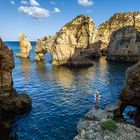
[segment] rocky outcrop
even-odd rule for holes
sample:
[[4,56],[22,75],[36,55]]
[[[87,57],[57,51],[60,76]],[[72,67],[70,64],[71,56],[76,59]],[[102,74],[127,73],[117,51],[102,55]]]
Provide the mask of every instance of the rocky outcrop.
[[[112,110],[113,110],[117,107],[112,106],[110,109],[107,107],[109,109],[103,110],[97,110],[93,109],[88,112],[85,116],[84,119],[80,120],[77,125],[77,129],[78,135],[74,137],[74,140],[120,140],[124,139],[124,140],[128,139],[131,140],[136,139],[136,140],[140,139],[140,129],[135,127],[135,126],[130,125],[120,121],[121,122],[116,122],[112,120],[113,114]],[[110,121],[112,125],[112,122],[115,123],[115,127],[114,128],[111,124],[111,129],[109,125],[105,127],[108,129],[103,129],[103,123],[105,122],[109,123]]]
[[123,61],[138,61],[140,58],[140,32],[137,31],[134,27],[130,26],[131,27],[125,27],[116,31],[117,32],[112,33],[109,45],[107,51],[107,58],[108,60]]
[[137,108],[137,112],[134,118],[135,118],[136,122],[136,125],[140,126],[140,116],[139,118],[140,114],[140,60],[138,63],[133,66],[129,68],[128,69],[126,73],[126,79],[124,87],[120,95],[120,99],[122,103],[120,107],[121,113],[123,113],[124,109],[128,106],[133,106]]
[[10,118],[18,114],[26,112],[31,106],[31,100],[29,96],[25,94],[17,94],[15,89],[13,87],[12,75],[12,71],[14,67],[14,62],[13,51],[8,49],[8,47],[3,43],[1,39],[0,40],[0,119],[0,127],[9,127],[9,125],[8,123]]
[[131,66],[131,67],[127,69],[126,74],[126,79],[123,91],[121,92],[120,99],[127,104],[140,108],[140,60],[138,63],[133,66]]
[[27,38],[22,32],[19,36],[20,46],[20,53],[15,56],[23,58],[29,58],[30,56],[30,52],[32,48],[31,44]]
[[[115,45],[114,47],[116,48],[117,45],[119,52],[115,52],[118,53],[121,51],[122,56],[123,56],[123,52],[124,50],[124,55],[125,57],[127,53],[129,55],[133,55],[133,49],[136,50],[139,44],[138,42],[140,42],[139,40],[139,36],[135,36],[138,35],[139,35],[140,27],[140,12],[129,12],[125,13],[118,13],[114,15],[107,21],[99,26],[95,40],[95,42],[100,42],[98,46],[100,47],[101,51],[104,55],[109,46],[110,41],[112,42],[111,45],[113,49],[113,45]],[[111,40],[112,36],[112,35],[114,32],[114,36],[117,40],[113,39],[113,43]],[[108,52],[110,57],[108,58],[111,58],[112,52],[110,52],[112,50],[111,48]],[[128,48],[125,49],[124,45],[125,46],[127,47],[127,44],[131,43],[128,47]],[[127,28],[129,29],[123,27],[133,27],[133,29]],[[120,33],[121,37],[117,36],[118,33],[119,35]],[[120,46],[120,48],[119,45],[119,43],[121,43]],[[132,33],[130,36],[129,33]],[[136,48],[134,47],[136,44]],[[132,45],[132,42],[134,44]],[[124,37],[123,35],[124,32]],[[115,60],[117,59],[112,59]],[[131,46],[131,50],[130,48]],[[132,54],[131,53],[132,50]],[[109,54],[111,53],[111,55]],[[124,58],[123,60],[125,60]]]
[[80,122],[79,121],[78,135],[73,139],[76,140],[139,140],[140,138],[140,129],[135,127],[136,126],[133,126],[129,124],[122,123],[120,122],[121,123],[116,123],[117,125],[117,129],[115,131],[103,130],[101,126],[102,126],[102,122],[97,121],[93,121],[85,120]]
[[53,62],[51,62],[55,65],[69,65],[80,66],[85,65],[83,66],[93,65],[93,61],[90,59],[93,57],[97,57],[101,54],[99,54],[99,50],[95,43],[94,44],[94,40],[96,33],[96,29],[92,19],[85,15],[80,15],[73,20],[67,24],[57,33],[53,36],[49,37],[44,37],[42,38],[37,40],[36,46],[35,50],[36,54],[35,60],[44,60],[44,56],[47,52],[51,53],[53,58]]

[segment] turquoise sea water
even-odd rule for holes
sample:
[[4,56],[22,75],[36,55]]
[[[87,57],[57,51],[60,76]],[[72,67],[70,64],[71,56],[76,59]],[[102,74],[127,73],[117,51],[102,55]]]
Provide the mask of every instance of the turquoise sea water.
[[[14,86],[19,94],[24,92],[31,96],[32,100],[32,108],[30,113],[22,116],[17,117],[13,126],[12,131],[12,135],[15,135],[18,140],[72,140],[76,133],[76,126],[79,119],[83,117],[85,113],[89,111],[94,105],[93,100],[95,91],[99,91],[101,98],[100,107],[103,108],[108,104],[116,101],[124,83],[125,71],[133,63],[111,62],[106,62],[105,58],[101,58],[95,61],[95,65],[93,67],[85,68],[70,68],[58,66],[51,66],[51,55],[47,54],[45,58],[47,63],[37,63],[33,60],[35,55],[34,50],[32,50],[30,60],[22,59],[15,57],[15,67],[13,73]],[[12,49],[14,50],[14,54],[19,53],[19,42],[7,42],[6,44]],[[33,49],[35,45],[36,43],[32,43]]]

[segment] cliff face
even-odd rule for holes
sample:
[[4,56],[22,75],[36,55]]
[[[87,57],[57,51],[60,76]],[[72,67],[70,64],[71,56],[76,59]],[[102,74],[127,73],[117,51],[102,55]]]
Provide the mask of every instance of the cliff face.
[[[137,34],[134,32],[140,32],[140,12],[129,12],[125,13],[118,13],[113,16],[107,21],[99,26],[95,40],[97,42],[101,42],[99,46],[102,52],[103,52],[108,49],[108,46],[112,38],[113,34],[117,35],[113,37],[115,37],[115,38],[113,43],[111,43],[111,46],[113,48],[112,46],[115,45],[114,47],[116,50],[116,46],[117,44],[119,48],[119,44],[118,39],[121,40],[120,38],[122,38],[122,42],[123,40],[124,37],[124,42],[123,44],[120,44],[119,52],[118,50],[116,53],[120,53],[120,49],[121,51],[122,49],[120,57],[121,56],[126,55],[128,51],[129,50],[130,50],[129,53],[131,55],[133,55],[133,49],[136,50],[138,46],[138,42],[140,42],[135,35],[129,35],[127,34],[132,33]],[[125,45],[126,47],[128,43],[132,43],[128,46],[130,47],[132,45],[131,49],[126,49],[124,46],[125,42],[127,44]],[[113,49],[110,49],[108,50],[108,54],[109,54],[113,52],[109,52]],[[132,29],[130,32],[130,28],[132,27],[134,28],[133,32]],[[127,41],[125,39],[126,38],[131,39]],[[131,27],[127,29],[129,30],[127,31],[128,30],[124,27]],[[119,33],[121,37],[119,37],[120,36],[116,34]],[[117,40],[116,42],[114,41],[116,38]],[[137,40],[137,42],[133,41],[136,40]],[[117,58],[113,59],[116,60],[117,60]],[[136,48],[134,47],[136,44]],[[124,60],[125,62],[125,59],[121,59]],[[111,58],[110,56],[109,59]],[[123,35],[124,32],[124,36]],[[123,53],[124,51],[124,55]],[[117,33],[114,33],[115,32]],[[133,43],[133,46],[132,44]]]
[[133,66],[129,68],[128,69],[126,73],[126,79],[125,83],[124,88],[120,96],[120,98],[123,102],[124,103],[127,105],[131,105],[139,108],[140,110],[140,62],[139,62]]
[[99,50],[96,46],[95,48],[94,41],[96,33],[96,29],[94,23],[88,16],[82,15],[77,17],[76,18],[67,24],[57,33],[54,36],[50,37],[45,37],[37,41],[35,51],[36,51],[36,55],[35,60],[44,60],[44,56],[46,52],[50,52],[52,54],[53,60],[53,64],[58,65],[86,65],[93,64],[93,62],[89,59],[94,56],[99,56]]
[[140,60],[138,63],[134,65],[129,68],[128,69],[126,72],[126,79],[124,87],[120,95],[121,104],[120,106],[120,110],[122,114],[124,110],[127,106],[132,106],[136,107],[135,115],[134,113],[133,115],[136,125],[140,126]]
[[32,48],[31,44],[25,35],[21,33],[19,36],[20,46],[20,53],[15,56],[19,57],[24,58],[29,58],[30,56],[30,52]]
[[120,29],[113,33],[110,39],[110,42],[108,46],[107,52],[107,56],[108,60],[127,61],[138,61],[140,58],[140,32],[139,32],[134,28],[131,26],[129,27],[125,27],[121,29]]
[[96,41],[100,41],[99,40],[102,42],[101,49],[107,48],[108,44],[110,40],[110,36],[111,36],[113,32],[125,27],[130,26],[134,27],[137,31],[140,31],[140,12],[128,12],[126,13],[118,13],[114,15],[107,21],[99,26],[96,37]]
[[[0,127],[6,127],[8,125],[6,121],[12,116],[16,115],[17,114],[22,113],[26,111],[30,108],[31,104],[31,100],[29,96],[25,94],[17,94],[15,89],[13,87],[12,75],[12,71],[14,67],[14,62],[13,51],[9,50],[7,46],[3,43],[1,39],[0,40]],[[6,123],[6,126],[5,125]]]
[[7,46],[3,43],[1,39],[0,40],[0,96],[9,96],[13,89],[12,74],[12,69],[14,68],[14,64],[13,51],[9,50]]

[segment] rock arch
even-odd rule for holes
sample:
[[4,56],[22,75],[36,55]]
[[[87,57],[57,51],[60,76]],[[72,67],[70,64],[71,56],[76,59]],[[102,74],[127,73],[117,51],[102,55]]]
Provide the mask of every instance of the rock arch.
[[94,63],[91,61],[91,57],[94,55],[99,56],[99,49],[96,47],[94,47],[94,41],[96,33],[96,29],[92,19],[85,15],[80,15],[67,24],[57,33],[53,36],[49,37],[44,37],[38,40],[35,48],[36,54],[35,60],[44,60],[44,56],[46,52],[48,52],[52,54],[53,58],[53,64],[56,65],[90,65]]

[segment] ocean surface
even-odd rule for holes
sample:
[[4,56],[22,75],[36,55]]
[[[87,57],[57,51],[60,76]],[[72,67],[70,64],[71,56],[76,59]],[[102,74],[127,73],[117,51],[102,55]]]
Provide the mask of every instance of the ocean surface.
[[[34,59],[35,53],[33,49],[31,53],[31,57],[30,60],[26,59],[15,58],[15,67],[13,71],[13,75],[14,85],[18,93],[26,93],[31,96],[32,100],[32,108],[30,112],[22,116],[18,116],[16,119],[12,129],[11,135],[15,136],[19,140],[72,140],[76,134],[76,126],[79,119],[83,117],[88,111],[94,107],[94,101],[93,103],[94,94],[97,90],[100,94],[101,98],[100,107],[103,108],[108,104],[113,103],[117,100],[120,92],[123,86],[125,78],[125,70],[133,63],[123,62],[107,62],[104,57],[99,59],[95,60],[95,64],[93,67],[83,68],[70,68],[59,66],[52,66],[51,61],[51,54],[46,54],[45,58],[47,63],[35,62]],[[9,48],[14,50],[14,56],[19,52],[19,42],[6,42]],[[33,48],[35,47],[35,43],[33,41],[32,44]]]

